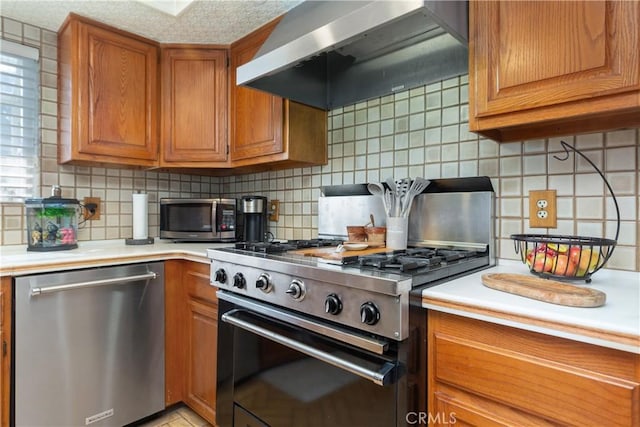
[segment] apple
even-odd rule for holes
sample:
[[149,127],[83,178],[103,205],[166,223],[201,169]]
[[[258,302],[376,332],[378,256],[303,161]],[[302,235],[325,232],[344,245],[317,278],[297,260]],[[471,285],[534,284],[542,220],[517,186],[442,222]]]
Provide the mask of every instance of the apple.
[[568,255],[564,254],[559,254],[553,261],[552,273],[558,275],[570,276],[574,276],[576,272],[577,268],[577,264],[572,261]]
[[536,253],[533,259],[533,270],[537,272],[548,272],[552,270],[554,262],[555,257],[551,256],[546,253]]
[[535,252],[537,253],[546,254],[552,257],[556,256],[557,252],[551,245],[552,244],[548,245],[545,243],[537,243],[535,247]]
[[569,255],[568,255],[570,260],[577,265],[579,264],[580,259],[582,251],[580,247],[578,246],[572,246],[569,250]]

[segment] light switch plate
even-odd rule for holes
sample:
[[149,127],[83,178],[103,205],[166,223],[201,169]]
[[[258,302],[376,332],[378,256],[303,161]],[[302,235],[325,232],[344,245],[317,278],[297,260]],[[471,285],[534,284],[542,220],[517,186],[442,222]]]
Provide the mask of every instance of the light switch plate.
[[529,194],[529,223],[531,228],[557,228],[557,209],[556,190],[532,190]]

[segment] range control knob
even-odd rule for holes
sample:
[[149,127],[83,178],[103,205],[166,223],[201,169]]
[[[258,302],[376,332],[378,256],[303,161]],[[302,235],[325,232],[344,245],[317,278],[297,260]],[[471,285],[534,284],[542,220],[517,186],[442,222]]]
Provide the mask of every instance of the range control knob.
[[259,289],[265,293],[270,293],[273,287],[270,276],[266,273],[261,273],[263,274],[260,274],[256,281],[255,286],[258,290]]
[[236,273],[233,278],[233,286],[237,288],[241,289],[246,287],[246,280],[243,275],[242,273]]
[[227,279],[227,275],[224,269],[221,268],[215,271],[214,278],[215,282],[221,283],[222,284],[226,283]]
[[361,322],[368,325],[375,325],[379,321],[380,317],[380,313],[376,305],[372,302],[366,302],[361,305],[360,310]]
[[324,308],[326,313],[333,315],[339,314],[342,310],[342,303],[337,294],[332,293],[327,296],[325,300]]
[[294,278],[290,284],[288,289],[284,292],[291,296],[295,300],[300,301],[304,299],[306,293],[306,289],[304,283],[300,280]]

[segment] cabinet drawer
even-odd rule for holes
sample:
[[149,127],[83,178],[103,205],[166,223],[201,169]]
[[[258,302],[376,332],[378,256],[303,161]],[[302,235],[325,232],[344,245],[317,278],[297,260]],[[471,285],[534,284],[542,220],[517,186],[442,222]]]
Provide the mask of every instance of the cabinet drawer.
[[640,397],[640,389],[638,383],[540,358],[527,355],[457,337],[435,334],[435,380],[461,388],[502,403],[545,418],[577,425],[628,425],[631,420],[638,418],[638,409],[634,404]]
[[210,268],[208,264],[189,262],[186,266],[184,272],[183,283],[188,295],[192,298],[200,299],[212,304],[217,304],[216,287],[210,285]]

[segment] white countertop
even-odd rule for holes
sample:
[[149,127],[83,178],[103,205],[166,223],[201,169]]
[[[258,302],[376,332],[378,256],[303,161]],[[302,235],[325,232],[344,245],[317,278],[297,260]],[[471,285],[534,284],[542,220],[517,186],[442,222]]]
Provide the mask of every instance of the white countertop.
[[90,241],[79,242],[76,249],[46,252],[28,252],[25,245],[0,246],[0,276],[12,276],[98,266],[180,258],[207,263],[206,248],[232,246],[232,243],[174,243],[168,240],[156,239],[154,244],[144,245],[126,245],[124,239],[118,240]]
[[569,307],[536,300],[488,288],[482,284],[481,275],[489,273],[512,273],[529,275],[528,269],[520,262],[505,260],[500,260],[498,266],[436,286],[423,290],[423,307],[538,332],[636,353],[640,353],[640,273],[602,269],[595,273],[590,284],[583,282],[567,282],[574,285],[585,286],[602,291],[606,294],[606,304],[600,307],[591,308]]
[[[594,274],[592,284],[580,284],[606,292],[607,300],[604,306],[596,308],[574,308],[539,301],[487,288],[481,282],[481,275],[487,273],[510,273],[529,274],[525,266],[520,262],[501,260],[499,266],[423,290],[423,307],[570,339],[623,350],[640,354],[640,273],[611,270],[601,270]],[[28,252],[25,246],[0,246],[0,276],[19,276],[29,274],[100,266],[172,259],[185,259],[198,262],[207,263],[206,248],[232,246],[228,243],[174,243],[166,240],[156,239],[154,245],[128,245],[122,240],[112,240],[79,242],[77,249],[49,252]],[[578,284],[585,282],[572,282]]]

